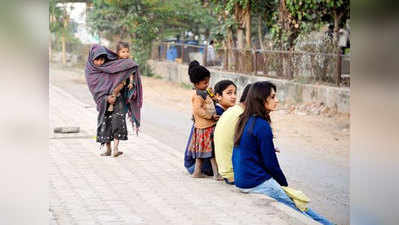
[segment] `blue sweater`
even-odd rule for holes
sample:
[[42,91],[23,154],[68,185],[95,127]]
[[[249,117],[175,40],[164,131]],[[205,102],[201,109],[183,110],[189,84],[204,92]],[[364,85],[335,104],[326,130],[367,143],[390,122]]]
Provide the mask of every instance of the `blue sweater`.
[[224,113],[225,110],[220,106],[221,105],[216,104],[215,105],[216,114],[220,116]]
[[267,121],[259,117],[255,117],[251,116],[246,124],[240,140],[239,146],[235,146],[233,150],[232,161],[233,165],[235,185],[240,188],[252,188],[257,186],[269,179],[273,178],[282,186],[288,186],[286,179],[280,167],[277,159],[273,142],[273,136],[271,128]]

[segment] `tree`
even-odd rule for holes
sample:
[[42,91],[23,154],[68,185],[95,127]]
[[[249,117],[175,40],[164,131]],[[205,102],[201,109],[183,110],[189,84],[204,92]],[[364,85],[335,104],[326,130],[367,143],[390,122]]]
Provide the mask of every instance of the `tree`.
[[[71,39],[72,36],[70,27],[68,26],[69,18],[69,17],[66,10],[66,4],[62,5],[58,4],[56,0],[50,0],[49,5],[49,26],[50,32],[54,34],[56,38],[56,40],[61,39],[62,49],[62,63],[66,65],[66,43],[67,39]],[[51,58],[51,47],[52,49],[51,43],[51,39],[50,37],[49,54],[50,60]]]
[[[234,30],[236,33],[237,40],[235,45],[238,50],[235,55],[235,60],[236,70],[244,72],[248,72],[252,71],[253,66],[251,48],[252,50],[251,33],[251,17],[252,3],[257,1],[251,0],[215,0],[212,2],[218,6],[216,8],[218,13],[222,18],[220,21],[228,22],[228,26],[224,26],[225,32],[224,30],[225,39],[226,37],[225,46],[229,49],[233,48],[231,43],[234,38]],[[230,55],[227,50],[225,55],[228,56]],[[226,59],[225,66],[227,62],[230,65]]]
[[125,40],[131,43],[131,52],[134,58],[142,67],[145,73],[147,68],[145,62],[149,57],[151,49],[151,43],[156,37],[159,30],[157,18],[157,10],[159,10],[159,5],[163,1],[154,1],[148,0],[144,1],[126,0],[95,0],[91,11],[89,11],[87,21],[93,33],[97,33],[111,41],[113,46],[118,40]]
[[336,77],[336,85],[339,86],[341,82],[341,69],[342,59],[341,54],[342,54],[341,50],[338,45],[338,43],[339,31],[340,27],[344,27],[345,22],[350,18],[350,4],[349,0],[338,0],[334,1],[330,0],[325,0],[324,4],[330,13],[325,16],[325,21],[329,22],[334,24],[334,45],[336,49],[337,56]]
[[[152,47],[153,40],[161,40],[166,37],[181,34],[190,31],[194,33],[207,32],[216,24],[216,19],[211,17],[209,8],[202,7],[201,2],[197,0],[144,0],[140,1],[134,0],[96,0],[94,4],[93,10],[89,12],[88,19],[88,23],[92,30],[111,40],[114,42],[121,39],[124,40],[128,39],[132,45],[132,52],[137,62],[145,67],[145,61],[149,58]],[[191,11],[186,9],[193,9]]]

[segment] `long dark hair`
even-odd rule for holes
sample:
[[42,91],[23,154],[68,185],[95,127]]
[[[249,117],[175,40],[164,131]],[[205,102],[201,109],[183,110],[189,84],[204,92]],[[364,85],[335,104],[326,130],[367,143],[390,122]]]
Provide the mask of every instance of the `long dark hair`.
[[241,96],[239,101],[241,102],[239,103],[244,103],[246,100],[248,93],[249,90],[252,84],[247,84],[247,85],[244,89]]
[[266,81],[258,82],[251,85],[247,96],[245,102],[245,107],[244,111],[240,116],[236,127],[234,139],[234,146],[238,146],[246,124],[250,117],[253,116],[260,117],[271,123],[269,112],[265,108],[265,103],[268,97],[270,96],[272,89],[276,92],[276,87],[273,83]]

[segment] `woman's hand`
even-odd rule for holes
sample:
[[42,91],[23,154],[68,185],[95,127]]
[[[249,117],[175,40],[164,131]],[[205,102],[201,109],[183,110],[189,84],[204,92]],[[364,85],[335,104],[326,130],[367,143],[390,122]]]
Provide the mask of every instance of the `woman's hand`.
[[130,90],[134,87],[133,83],[129,83],[128,88]]
[[213,120],[217,121],[220,117],[220,115],[214,114],[213,113],[212,118]]
[[107,99],[108,103],[113,104],[115,103],[116,99],[117,98],[113,95],[109,95]]

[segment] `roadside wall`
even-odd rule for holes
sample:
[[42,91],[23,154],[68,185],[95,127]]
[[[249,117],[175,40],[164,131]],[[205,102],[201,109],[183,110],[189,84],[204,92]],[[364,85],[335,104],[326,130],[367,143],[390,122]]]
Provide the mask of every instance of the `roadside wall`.
[[[269,81],[273,83],[277,86],[277,95],[281,103],[286,104],[302,104],[313,103],[322,104],[341,113],[350,113],[350,88],[342,88],[310,84],[303,84],[287,80],[268,78],[269,77],[250,76],[231,72],[227,72],[210,69],[211,75],[211,86],[212,86],[219,81],[225,79],[230,79],[237,85],[239,96],[246,85],[257,81]],[[153,72],[167,80],[179,83],[183,83],[191,85],[188,75],[188,65],[180,64],[174,62],[149,60],[148,63],[151,67]]]

